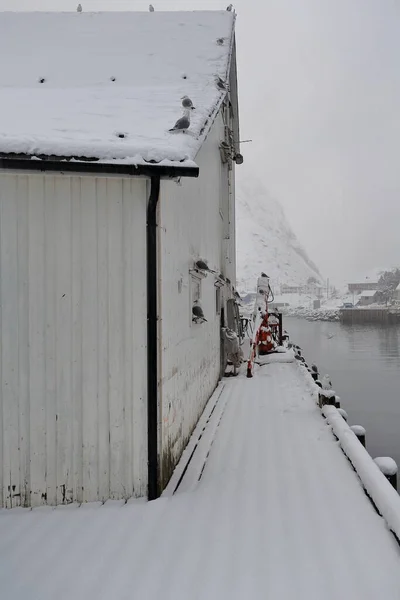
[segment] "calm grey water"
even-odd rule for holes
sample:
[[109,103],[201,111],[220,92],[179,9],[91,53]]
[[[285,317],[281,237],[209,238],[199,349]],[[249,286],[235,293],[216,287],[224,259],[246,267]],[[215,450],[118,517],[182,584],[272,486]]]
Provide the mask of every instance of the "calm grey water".
[[372,456],[392,456],[400,467],[400,326],[387,327],[366,325],[343,325],[339,323],[312,322],[287,316],[283,322],[292,342],[297,343],[302,349],[308,364],[315,363],[319,368],[320,377],[329,373],[335,391],[340,396],[342,407],[348,412],[350,425],[362,425],[367,431],[367,448]]

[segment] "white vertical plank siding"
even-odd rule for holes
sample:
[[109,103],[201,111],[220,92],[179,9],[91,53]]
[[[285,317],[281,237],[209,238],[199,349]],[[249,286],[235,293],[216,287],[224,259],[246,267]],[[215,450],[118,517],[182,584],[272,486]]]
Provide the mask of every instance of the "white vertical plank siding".
[[71,181],[71,214],[72,230],[71,234],[72,244],[72,278],[71,289],[72,305],[71,309],[72,315],[72,347],[71,351],[72,371],[72,395],[71,399],[72,411],[72,423],[73,433],[72,437],[73,451],[73,498],[78,502],[83,502],[83,433],[82,429],[83,417],[83,372],[82,349],[82,258],[82,230],[81,207],[81,190],[82,178],[73,177]]
[[[144,496],[147,492],[147,357],[146,353],[147,347],[147,324],[140,315],[147,315],[146,270],[146,261],[142,259],[146,254],[146,237],[136,235],[132,240],[132,262],[130,270],[130,278],[132,282],[132,322],[130,334],[132,338],[133,346],[132,355],[134,359],[131,363],[131,378],[133,406],[132,411],[132,437],[134,450],[133,455],[133,483],[135,496]],[[131,210],[131,229],[137,231],[136,223],[146,221],[146,204],[135,202],[130,204]],[[138,443],[144,438],[145,443]]]
[[125,498],[146,493],[147,483],[146,354],[146,267],[145,263],[146,181],[138,179],[98,178],[61,175],[0,174],[0,279],[1,333],[0,442],[0,506],[53,504]]
[[82,220],[81,235],[82,252],[81,256],[82,266],[82,389],[83,403],[82,412],[83,434],[83,501],[89,501],[98,495],[98,422],[97,385],[97,356],[98,340],[97,317],[98,304],[97,283],[97,252],[96,189],[91,179],[83,178],[81,182],[81,216]]
[[98,434],[98,459],[99,495],[100,501],[109,498],[110,484],[110,456],[108,450],[110,442],[110,415],[108,397],[109,399],[109,369],[108,362],[109,358],[108,345],[109,336],[108,321],[109,293],[108,262],[108,210],[107,179],[98,179],[96,183],[97,189],[97,233],[98,237],[97,244],[98,251],[97,266],[97,284],[98,306],[97,319],[98,341],[97,368],[98,418],[97,422]]
[[[56,467],[57,479],[57,503],[72,502],[73,496],[72,473],[73,438],[72,433],[72,337],[72,260],[72,239],[71,178],[59,177],[54,192],[54,207],[55,211],[54,228],[56,244],[54,250],[56,258],[55,286],[56,344],[56,447],[57,463]],[[57,444],[58,440],[63,440],[63,444]]]
[[12,425],[19,421],[18,398],[18,331],[16,327],[18,322],[18,308],[17,229],[17,205],[15,201],[16,189],[16,180],[11,180],[2,192],[1,203],[1,257],[0,268],[2,272],[2,289],[5,293],[1,302],[2,342],[2,383],[4,440],[3,445],[3,481],[5,496],[5,503],[8,508],[19,504],[20,493],[19,464],[19,457],[13,450],[18,444],[18,428]]
[[16,181],[16,194],[14,201],[17,205],[18,214],[17,219],[18,255],[18,376],[19,434],[19,474],[21,499],[21,505],[25,506],[30,503],[30,434],[29,425],[30,421],[29,386],[29,348],[27,343],[29,327],[28,260],[27,262],[29,240],[28,235],[28,190],[29,180],[28,176],[19,176]]
[[[162,481],[166,483],[207,401],[218,382],[220,370],[220,317],[216,310],[216,292],[214,275],[210,274],[201,281],[201,304],[208,322],[201,324],[192,324],[191,288],[191,277],[189,272],[198,258],[206,259],[211,269],[228,276],[228,265],[225,243],[234,248],[234,236],[229,237],[228,211],[228,167],[221,164],[219,145],[224,136],[224,124],[219,114],[196,159],[200,172],[198,179],[183,179],[180,186],[168,181],[162,181],[159,224],[162,279],[162,298],[160,323],[162,355],[160,376],[163,383],[161,403]],[[226,285],[225,293],[228,298],[231,292]]]
[[123,435],[125,442],[123,446],[124,455],[123,460],[124,474],[123,479],[126,483],[126,493],[133,496],[133,477],[132,460],[133,454],[132,433],[132,415],[133,411],[132,392],[132,367],[133,361],[132,318],[132,311],[126,308],[132,305],[132,296],[133,282],[131,274],[132,272],[132,262],[133,241],[130,233],[132,226],[131,213],[132,203],[130,202],[131,188],[131,181],[126,179],[122,182],[122,222],[123,232],[122,239],[123,243],[122,252],[123,259],[122,264],[123,269],[122,273],[122,277],[125,282],[123,304],[124,302],[124,313],[126,317],[125,323],[122,324],[124,328],[124,346],[123,350],[124,358],[123,370],[124,386],[124,394]]
[[[30,432],[30,502],[33,507],[46,502],[47,492],[46,469],[46,369],[45,344],[46,322],[45,314],[46,310],[46,297],[45,264],[46,260],[45,243],[45,177],[30,177],[28,192],[28,237],[29,241],[28,254],[29,320],[28,342],[29,350]],[[8,293],[3,288],[3,297]]]
[[45,366],[46,372],[45,383],[46,387],[44,399],[46,411],[46,501],[50,504],[57,504],[57,431],[58,427],[57,394],[57,311],[56,284],[59,272],[58,265],[58,252],[59,237],[57,213],[59,201],[56,196],[55,182],[54,178],[46,178],[44,182],[45,204],[44,208],[45,238],[45,318]]
[[124,350],[125,330],[123,321],[124,309],[124,301],[123,288],[118,283],[123,280],[124,275],[123,260],[123,236],[124,232],[122,206],[123,202],[122,191],[122,181],[111,178],[108,182],[109,212],[109,236],[108,240],[109,256],[109,321],[110,325],[109,336],[109,385],[110,407],[110,444],[112,449],[110,471],[110,498],[118,498],[125,493],[121,486],[123,479],[124,466],[123,462],[124,456],[123,448],[124,440]]

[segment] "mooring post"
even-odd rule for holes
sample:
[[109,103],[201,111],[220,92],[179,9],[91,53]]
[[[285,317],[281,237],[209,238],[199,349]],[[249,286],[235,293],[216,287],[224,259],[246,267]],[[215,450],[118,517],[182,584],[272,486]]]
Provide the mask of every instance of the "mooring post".
[[397,476],[398,470],[397,463],[390,457],[376,457],[374,461],[393,487],[397,490]]
[[350,428],[357,437],[361,444],[365,447],[366,447],[366,431],[364,427],[357,425],[355,425],[350,427]]
[[319,405],[321,409],[324,405],[328,405],[335,406],[335,395],[331,393],[330,394],[328,390],[321,390],[319,393]]

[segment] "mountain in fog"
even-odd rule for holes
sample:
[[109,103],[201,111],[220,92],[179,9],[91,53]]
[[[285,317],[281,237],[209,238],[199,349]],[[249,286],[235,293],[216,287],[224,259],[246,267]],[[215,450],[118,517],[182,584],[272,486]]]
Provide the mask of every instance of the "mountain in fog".
[[278,295],[281,284],[294,285],[304,285],[310,277],[314,277],[318,282],[322,282],[322,277],[317,267],[308,256],[288,224],[282,208],[278,202],[271,197],[261,182],[253,178],[239,178],[236,184],[237,287],[240,292],[252,292],[255,288],[257,278],[263,270],[269,276],[273,287]]

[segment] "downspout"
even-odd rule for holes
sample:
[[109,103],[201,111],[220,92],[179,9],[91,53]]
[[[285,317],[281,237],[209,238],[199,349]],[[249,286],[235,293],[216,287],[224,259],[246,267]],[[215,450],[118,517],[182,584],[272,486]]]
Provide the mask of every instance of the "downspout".
[[147,253],[147,405],[148,461],[148,500],[153,500],[159,497],[160,493],[159,486],[158,441],[158,319],[157,308],[158,304],[157,289],[157,210],[160,188],[160,176],[151,176],[150,181],[150,191],[147,209],[146,247]]

